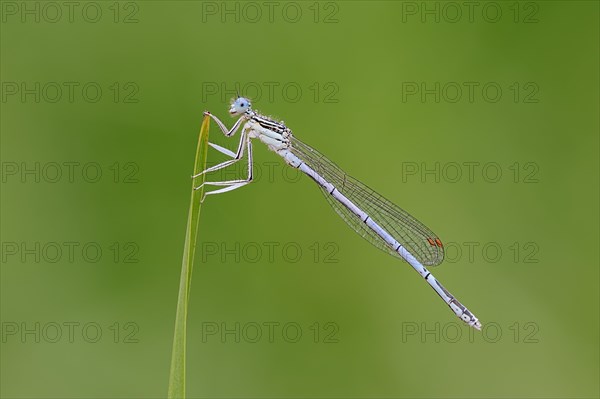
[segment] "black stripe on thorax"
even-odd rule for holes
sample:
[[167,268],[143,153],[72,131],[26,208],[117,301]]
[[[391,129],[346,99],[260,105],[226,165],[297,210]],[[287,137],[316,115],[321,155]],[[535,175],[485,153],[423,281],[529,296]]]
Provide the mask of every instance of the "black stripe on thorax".
[[278,133],[282,133],[287,130],[286,126],[278,122],[276,122],[268,118],[258,115],[254,115],[250,118],[264,128],[274,131]]

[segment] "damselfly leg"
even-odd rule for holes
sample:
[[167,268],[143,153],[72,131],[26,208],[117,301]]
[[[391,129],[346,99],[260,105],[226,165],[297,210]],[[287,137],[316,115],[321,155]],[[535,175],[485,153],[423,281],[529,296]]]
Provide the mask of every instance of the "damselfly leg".
[[[234,164],[243,158],[244,154],[244,147],[246,147],[248,156],[248,171],[246,179],[238,179],[223,181],[205,182],[199,186],[194,188],[195,191],[205,186],[226,186],[223,188],[211,191],[205,192],[201,200],[202,203],[207,195],[219,194],[235,190],[253,181],[253,163],[252,144],[247,132],[243,131],[242,132],[237,152],[235,153],[227,149],[212,143],[208,144],[218,151],[233,158],[232,159],[206,169],[196,175],[192,176],[193,179],[204,174],[223,169]],[[231,130],[228,130],[224,124],[217,118],[211,114],[209,114],[227,137],[233,135],[239,126],[241,118],[235,123]]]

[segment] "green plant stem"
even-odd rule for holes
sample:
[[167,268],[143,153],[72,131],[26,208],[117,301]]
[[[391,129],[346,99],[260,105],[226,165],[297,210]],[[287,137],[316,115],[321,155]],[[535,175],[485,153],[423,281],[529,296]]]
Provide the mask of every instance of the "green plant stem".
[[[185,399],[186,337],[187,314],[191,282],[195,249],[196,245],[201,205],[200,201],[203,195],[204,189],[194,190],[193,187],[202,184],[204,180],[204,174],[197,179],[193,180],[192,185],[191,199],[188,216],[178,297],[172,353],[168,391],[168,399]],[[194,175],[205,169],[207,154],[210,117],[205,115],[200,130],[194,166]]]

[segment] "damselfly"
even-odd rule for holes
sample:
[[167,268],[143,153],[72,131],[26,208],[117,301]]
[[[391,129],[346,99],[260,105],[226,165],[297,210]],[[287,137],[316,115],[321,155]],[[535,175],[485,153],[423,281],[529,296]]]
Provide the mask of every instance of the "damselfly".
[[232,102],[229,112],[232,116],[240,116],[231,129],[209,112],[204,113],[212,118],[227,137],[232,137],[241,126],[241,137],[236,153],[213,143],[208,143],[216,150],[230,157],[231,159],[206,169],[194,177],[228,167],[243,158],[246,149],[248,160],[248,176],[244,179],[223,181],[205,182],[196,189],[206,185],[224,187],[212,191],[206,192],[202,200],[207,196],[231,191],[250,183],[253,179],[252,139],[258,139],[283,158],[287,164],[300,170],[316,182],[330,204],[351,228],[376,247],[394,256],[402,258],[414,268],[464,323],[481,330],[481,324],[475,316],[441,285],[425,266],[434,266],[443,262],[444,250],[441,240],[429,229],[402,209],[357,180],[347,175],[336,165],[321,154],[292,135],[291,130],[282,122],[276,121],[253,110],[248,99],[239,96]]

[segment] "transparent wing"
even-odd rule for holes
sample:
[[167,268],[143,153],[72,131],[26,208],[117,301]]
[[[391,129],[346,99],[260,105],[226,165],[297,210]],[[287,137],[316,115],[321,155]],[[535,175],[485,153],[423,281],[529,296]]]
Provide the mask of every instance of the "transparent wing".
[[[344,195],[370,216],[376,223],[386,230],[424,265],[429,266],[435,266],[441,263],[444,257],[444,250],[441,240],[428,228],[405,211],[362,183],[348,175],[336,165],[314,149],[292,136],[290,150],[310,167],[331,183]],[[327,191],[320,187],[327,201],[346,223],[362,237],[378,248],[394,256],[400,257],[398,253],[343,205],[333,198]]]

